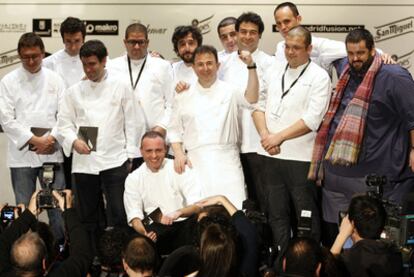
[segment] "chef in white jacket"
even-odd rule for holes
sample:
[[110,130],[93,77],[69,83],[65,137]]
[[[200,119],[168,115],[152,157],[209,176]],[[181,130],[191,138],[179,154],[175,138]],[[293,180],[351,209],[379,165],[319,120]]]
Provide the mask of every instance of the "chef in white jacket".
[[256,67],[251,56],[248,51],[242,51],[241,57],[249,69],[249,80],[245,92],[217,79],[217,72],[219,67],[217,52],[214,47],[205,45],[195,49],[193,64],[193,68],[198,78],[198,82],[190,87],[188,91],[183,92],[176,96],[170,126],[168,130],[175,157],[175,168],[178,173],[182,172],[186,165],[193,167],[201,192],[201,196],[205,197],[213,195],[222,194],[229,198],[238,208],[242,208],[242,203],[246,197],[244,185],[244,179],[239,157],[238,142],[239,134],[237,118],[238,110],[241,106],[251,107],[251,103],[256,103],[258,96],[258,80],[256,72]]

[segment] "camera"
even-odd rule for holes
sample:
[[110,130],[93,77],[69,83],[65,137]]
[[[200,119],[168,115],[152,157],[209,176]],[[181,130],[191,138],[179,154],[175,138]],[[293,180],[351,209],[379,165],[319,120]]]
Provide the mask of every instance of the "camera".
[[[54,197],[52,193],[53,189],[52,187],[54,180],[54,176],[55,178],[54,172],[56,165],[52,163],[45,163],[43,166],[43,170],[41,178],[41,181],[45,189],[40,190],[38,194],[36,199],[37,207],[43,209],[54,209],[59,207],[58,200]],[[65,199],[65,192],[62,190],[58,190],[56,191]]]
[[9,206],[5,206],[1,211],[1,221],[4,222],[9,222],[14,220],[15,218],[15,217],[14,211],[17,207],[19,215],[21,212],[21,208],[19,207]]

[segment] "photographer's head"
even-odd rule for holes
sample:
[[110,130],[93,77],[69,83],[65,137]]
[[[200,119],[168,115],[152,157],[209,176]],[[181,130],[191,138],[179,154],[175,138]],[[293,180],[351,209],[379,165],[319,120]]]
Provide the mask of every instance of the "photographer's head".
[[149,277],[153,276],[153,271],[155,270],[157,262],[157,256],[156,251],[154,245],[152,241],[146,237],[141,236],[133,239],[129,242],[125,249],[123,257],[123,265],[125,270],[129,276],[134,277]]
[[322,260],[322,251],[320,245],[314,240],[310,238],[302,237],[300,238],[295,238],[291,240],[284,256],[283,263],[283,269],[285,273],[293,276],[297,276],[310,277],[319,276],[321,268]]
[[28,232],[15,241],[12,247],[10,259],[14,270],[17,276],[42,276],[43,271],[46,269],[47,249],[45,244],[38,234],[39,233],[33,232]]
[[370,197],[366,195],[361,195],[359,196],[355,196],[351,201],[348,211],[348,215],[349,219],[358,235],[363,239],[379,239],[380,235],[384,228],[386,219],[386,212],[381,202],[377,199]]

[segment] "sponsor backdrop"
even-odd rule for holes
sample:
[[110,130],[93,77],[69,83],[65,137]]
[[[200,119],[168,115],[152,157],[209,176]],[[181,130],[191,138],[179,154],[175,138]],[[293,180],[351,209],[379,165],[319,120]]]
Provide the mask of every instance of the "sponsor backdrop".
[[[150,49],[158,51],[168,59],[176,59],[171,42],[171,36],[176,26],[191,24],[198,26],[204,35],[204,42],[221,48],[217,35],[216,26],[221,19],[227,16],[237,16],[246,11],[253,11],[261,15],[265,23],[265,28],[259,48],[273,55],[277,42],[282,39],[275,29],[273,13],[276,4],[282,1],[261,0],[253,1],[244,0],[234,1],[230,0],[190,1],[177,0],[173,1],[112,0],[42,1],[16,1],[0,1],[0,78],[19,64],[16,49],[18,38],[25,32],[34,31],[43,37],[47,52],[52,53],[63,47],[59,32],[60,23],[68,16],[78,17],[85,21],[88,35],[86,39],[101,39],[107,46],[112,59],[124,53],[123,40],[125,27],[134,22],[141,22],[149,28]],[[343,41],[347,32],[354,28],[365,27],[373,33],[378,47],[394,56],[401,65],[414,73],[414,15],[414,1],[396,1],[391,4],[386,0],[370,1],[343,0],[339,1],[333,0],[305,1],[295,1],[303,18],[303,22],[315,35]],[[0,165],[1,187],[0,202],[14,203],[5,158],[6,140],[4,134],[0,134]]]

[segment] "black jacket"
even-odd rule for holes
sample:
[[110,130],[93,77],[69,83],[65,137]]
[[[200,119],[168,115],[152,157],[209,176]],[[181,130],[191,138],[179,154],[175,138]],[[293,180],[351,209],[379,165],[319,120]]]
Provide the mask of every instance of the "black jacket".
[[[78,276],[85,276],[89,269],[92,258],[92,253],[86,232],[80,222],[75,209],[72,208],[67,210],[62,214],[68,234],[70,243],[69,251],[70,255],[68,258],[52,269],[52,270],[47,276],[53,277]],[[10,259],[10,251],[13,244],[20,236],[26,232],[37,223],[37,219],[35,217],[29,210],[25,210],[20,217],[13,222],[0,236],[0,276],[14,276]]]

